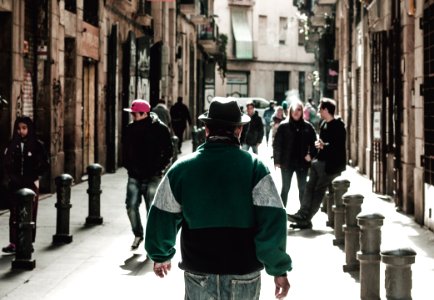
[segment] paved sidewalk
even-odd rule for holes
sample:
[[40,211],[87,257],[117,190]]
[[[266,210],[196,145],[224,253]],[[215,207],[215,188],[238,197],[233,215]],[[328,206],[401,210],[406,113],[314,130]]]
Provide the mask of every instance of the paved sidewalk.
[[[179,259],[179,253],[174,257],[172,271],[165,279],[157,278],[152,271],[152,263],[147,259],[142,244],[136,252],[129,249],[133,239],[124,204],[127,175],[125,169],[120,169],[114,174],[105,174],[102,178],[101,215],[105,221],[102,225],[86,226],[84,221],[88,215],[88,207],[87,182],[73,186],[71,195],[70,232],[73,236],[73,243],[58,246],[52,245],[52,238],[56,231],[56,195],[51,195],[40,201],[36,242],[33,257],[36,261],[36,268],[31,271],[11,270],[11,263],[13,256],[0,255],[0,299],[127,299],[131,297],[139,299],[183,299],[184,295],[183,272],[176,266]],[[345,262],[345,255],[342,248],[333,246],[333,230],[325,226],[327,216],[323,213],[319,213],[314,217],[312,230],[288,231],[288,241],[287,250],[293,259],[294,269],[289,274],[291,288],[287,299],[300,300],[333,299],[345,300],[360,299],[360,286],[357,273],[344,273],[341,268]],[[382,200],[371,192],[370,181],[356,173],[351,167],[342,175],[351,181],[350,191],[364,194],[363,212],[376,212],[385,215],[385,220],[382,229],[382,250],[404,247],[411,247],[417,252],[416,263],[412,266],[413,274],[413,300],[427,300],[432,289],[426,282],[434,277],[434,233],[416,224],[413,219],[395,211],[392,203]],[[261,299],[273,299],[274,291],[273,278],[263,273],[261,295]],[[6,245],[8,241],[8,221],[9,213],[0,215],[0,246]],[[278,187],[280,189],[280,175],[271,164],[269,148],[262,144],[259,154],[269,165]],[[294,179],[289,199],[288,212],[295,212],[298,208],[296,183]],[[381,264],[381,285],[382,299],[385,299],[384,276],[384,265]],[[191,141],[184,141],[182,154],[191,152]]]

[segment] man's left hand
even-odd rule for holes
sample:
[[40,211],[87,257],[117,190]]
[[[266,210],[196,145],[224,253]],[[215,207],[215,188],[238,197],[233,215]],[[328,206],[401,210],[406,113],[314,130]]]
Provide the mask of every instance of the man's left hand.
[[153,270],[156,275],[161,278],[162,278],[169,273],[168,272],[171,270],[171,263],[170,261],[166,261],[168,262],[158,263],[154,262],[154,265]]
[[275,287],[275,297],[278,299],[282,299],[286,297],[289,290],[290,286],[289,282],[286,276],[276,276],[274,277]]

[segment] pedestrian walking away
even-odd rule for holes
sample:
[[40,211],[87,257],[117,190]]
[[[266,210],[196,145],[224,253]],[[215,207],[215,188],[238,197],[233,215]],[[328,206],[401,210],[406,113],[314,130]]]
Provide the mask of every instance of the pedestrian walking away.
[[15,192],[23,188],[27,188],[33,190],[36,195],[32,202],[32,221],[34,225],[32,232],[32,242],[35,242],[36,232],[36,224],[39,195],[39,177],[49,170],[49,158],[42,142],[37,139],[34,124],[30,117],[26,116],[21,116],[16,118],[14,125],[13,135],[12,139],[4,152],[4,159],[5,171],[8,182],[8,192],[7,197],[10,211],[9,228],[9,234],[10,244],[1,250],[5,253],[15,253],[18,240],[18,205],[13,196]]
[[149,256],[154,262],[154,271],[157,276],[164,277],[171,270],[171,260],[175,253],[176,236],[181,227],[181,261],[178,266],[184,270],[185,298],[189,300],[204,299],[225,299],[244,300],[259,299],[261,279],[260,271],[264,268],[269,275],[274,276],[275,288],[275,297],[280,299],[286,296],[290,286],[286,275],[292,268],[291,258],[286,252],[286,216],[284,208],[268,169],[255,155],[240,149],[240,136],[244,125],[251,119],[242,113],[234,100],[217,98],[212,100],[208,111],[200,116],[199,120],[205,123],[206,141],[197,150],[174,163],[164,177],[158,188],[149,216],[146,229],[145,248]]
[[130,112],[133,119],[132,123],[128,124],[122,140],[123,154],[123,164],[128,172],[128,176],[126,200],[126,208],[134,236],[135,237],[131,246],[132,250],[138,248],[144,237],[144,232],[139,209],[143,196],[147,211],[149,211],[154,192],[161,179],[162,176],[169,164],[173,153],[173,148],[169,130],[167,126],[163,124],[155,114],[150,112],[150,105],[146,100],[138,99],[133,101],[130,108],[125,108],[124,111]]
[[158,103],[152,110],[165,125],[170,129],[171,127],[171,120],[170,113],[167,107],[164,99],[160,99],[158,102]]
[[275,111],[275,103],[277,103],[273,100],[270,100],[269,108],[267,108],[264,112],[263,116],[265,124],[265,133],[267,145],[268,145],[269,139],[269,134],[270,134],[272,118]]
[[190,126],[192,123],[189,110],[187,106],[183,102],[183,98],[178,96],[177,101],[171,108],[170,113],[172,123],[172,127],[175,134],[179,138],[178,147],[178,153],[181,153],[181,147],[183,142],[183,138],[184,132],[187,126],[187,122]]
[[290,189],[292,177],[295,171],[297,178],[300,205],[302,200],[305,188],[307,178],[312,158],[316,156],[317,152],[315,147],[316,133],[311,123],[303,119],[303,106],[302,102],[298,100],[293,100],[289,109],[289,118],[282,122],[278,128],[273,143],[273,155],[275,167],[280,168],[282,181],[281,197],[285,208],[287,204],[288,193]]
[[253,153],[258,154],[258,147],[262,142],[264,134],[264,128],[263,124],[262,119],[258,114],[258,113],[255,109],[253,102],[248,102],[246,106],[247,115],[251,118],[250,122],[244,126],[241,136],[241,140],[242,148],[247,151],[252,148]]
[[323,98],[320,103],[319,108],[322,121],[320,128],[319,139],[315,143],[318,153],[312,163],[309,175],[309,179],[306,185],[300,208],[298,212],[294,214],[288,215],[288,220],[295,223],[291,227],[303,229],[312,227],[312,219],[319,209],[326,190],[334,178],[340,175],[341,172],[345,170],[346,166],[346,151],[345,147],[346,141],[346,132],[344,122],[339,118],[335,118],[336,103],[333,99]]

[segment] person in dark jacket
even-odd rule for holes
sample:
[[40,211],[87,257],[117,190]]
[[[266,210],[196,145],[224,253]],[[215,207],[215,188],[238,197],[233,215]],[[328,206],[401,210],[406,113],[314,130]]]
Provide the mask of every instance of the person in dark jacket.
[[182,145],[184,132],[187,126],[187,122],[190,126],[192,123],[189,110],[187,106],[183,102],[183,98],[178,96],[177,101],[170,109],[170,113],[173,131],[178,138],[178,153],[181,153],[181,149]]
[[282,122],[277,129],[273,144],[273,151],[274,165],[281,169],[282,182],[281,197],[286,208],[287,203],[288,193],[290,189],[292,177],[294,172],[296,173],[299,193],[299,198],[300,204],[304,193],[308,172],[312,158],[315,157],[317,152],[315,147],[316,133],[311,123],[303,119],[303,105],[301,101],[294,100],[290,105],[289,114],[289,118]]
[[138,99],[132,102],[131,108],[123,109],[131,113],[133,120],[127,127],[122,141],[123,151],[123,163],[128,172],[128,178],[126,200],[126,206],[127,212],[132,228],[133,233],[135,237],[131,249],[133,250],[137,248],[143,240],[144,233],[139,210],[142,196],[144,197],[146,206],[148,213],[152,201],[153,193],[170,161],[173,154],[173,148],[168,127],[164,125],[154,113],[150,113],[150,106],[148,102],[144,100]]
[[258,113],[255,109],[253,102],[248,102],[246,106],[247,115],[251,118],[250,124],[245,124],[243,130],[241,138],[242,149],[248,151],[251,147],[254,154],[258,154],[258,148],[261,143],[263,139],[264,133],[264,128],[263,124],[262,119],[258,114]]
[[6,253],[15,253],[17,241],[18,217],[18,203],[14,202],[13,194],[17,191],[23,188],[27,188],[33,190],[36,195],[32,203],[32,220],[35,225],[32,231],[32,242],[35,242],[36,230],[36,224],[39,194],[39,177],[49,170],[49,159],[42,142],[37,139],[33,121],[27,116],[21,116],[16,118],[14,126],[13,136],[11,141],[6,149],[4,153],[4,160],[6,175],[9,181],[8,186],[8,195],[10,210],[10,244],[1,250]]
[[334,178],[340,175],[346,168],[346,130],[343,121],[339,118],[335,118],[336,101],[328,98],[323,98],[320,103],[319,108],[322,121],[320,128],[319,140],[316,141],[315,146],[318,150],[317,158],[313,160],[310,171],[309,179],[307,183],[299,211],[293,215],[288,215],[288,220],[296,223],[291,226],[303,229],[312,227],[311,221],[313,217],[319,209],[326,190]]

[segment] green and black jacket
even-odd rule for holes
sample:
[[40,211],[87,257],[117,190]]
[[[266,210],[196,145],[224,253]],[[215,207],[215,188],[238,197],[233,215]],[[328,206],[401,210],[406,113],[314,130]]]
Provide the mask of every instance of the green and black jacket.
[[145,247],[148,254],[153,261],[162,262],[170,260],[175,254],[175,243],[178,230],[181,228],[181,247],[182,261],[179,268],[192,272],[214,274],[245,274],[260,270],[264,267],[267,273],[274,276],[278,276],[292,269],[291,258],[286,252],[286,215],[283,205],[268,169],[257,157],[241,149],[236,145],[222,143],[206,142],[195,152],[176,162],[165,175],[157,190],[147,223]]

